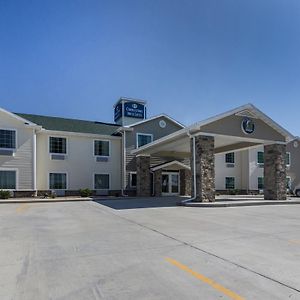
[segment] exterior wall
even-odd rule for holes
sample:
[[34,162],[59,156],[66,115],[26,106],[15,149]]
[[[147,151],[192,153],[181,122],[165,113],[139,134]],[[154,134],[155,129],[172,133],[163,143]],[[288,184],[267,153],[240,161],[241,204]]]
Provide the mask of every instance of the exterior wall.
[[34,174],[33,169],[33,148],[34,128],[28,128],[27,125],[22,122],[3,112],[0,112],[0,129],[12,129],[16,130],[16,151],[14,156],[0,156],[0,169],[16,170],[17,182],[17,190],[34,190],[33,178]]
[[298,188],[299,187],[300,189],[300,140],[298,139],[297,139],[287,144],[287,152],[290,152],[290,159],[291,163],[290,166],[287,166],[287,176],[291,177],[291,188],[293,191],[296,187]]
[[216,190],[224,190],[226,189],[225,182],[225,177],[234,177],[235,179],[235,189],[243,189],[242,180],[242,172],[241,168],[242,160],[242,153],[240,152],[235,152],[235,162],[234,167],[227,167],[227,165],[225,161],[225,153],[217,154],[215,156],[215,180]]
[[[37,135],[37,186],[38,190],[49,190],[49,173],[62,172],[67,173],[67,190],[77,190],[81,188],[85,188],[94,189],[94,174],[110,174],[110,190],[121,190],[121,138],[108,136],[106,137],[97,137],[93,136],[72,134],[64,132],[52,134],[50,131],[43,131]],[[49,136],[66,137],[67,139],[67,151],[66,160],[51,160],[49,152]],[[94,154],[94,140],[97,139],[110,141],[110,156],[107,162],[96,162]]]
[[264,152],[264,146],[259,146],[259,147],[248,150],[249,152],[249,190],[258,190],[258,177],[264,177],[264,168],[263,164],[261,167],[257,162],[257,152],[261,151]]
[[[131,132],[126,132],[126,190],[136,190],[131,188],[130,187],[130,181],[129,183],[130,172],[136,172],[136,159],[135,155],[131,154],[132,150],[136,149],[137,137],[137,133],[153,134],[153,140],[156,140],[160,138],[168,135],[183,128],[175,123],[164,117],[158,118],[132,127],[133,131]],[[163,158],[159,157],[151,156],[150,165],[151,167],[168,161],[174,160],[174,158]],[[162,129],[159,125],[160,120],[164,120],[166,123],[166,127]]]

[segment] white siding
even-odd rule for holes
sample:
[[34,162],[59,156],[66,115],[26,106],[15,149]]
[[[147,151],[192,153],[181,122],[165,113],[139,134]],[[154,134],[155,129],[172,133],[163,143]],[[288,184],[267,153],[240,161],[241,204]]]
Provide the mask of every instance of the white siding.
[[254,148],[249,150],[249,189],[252,190],[257,190],[258,188],[258,177],[263,177],[264,175],[264,168],[259,167],[259,166],[257,163],[257,152],[260,151],[264,151],[264,147],[262,146],[258,146],[260,147]]
[[[51,134],[46,131],[37,134],[37,186],[38,190],[48,190],[48,174],[58,172],[66,172],[68,179],[68,190],[77,190],[81,188],[85,188],[94,189],[93,182],[94,174],[110,174],[110,190],[121,190],[121,138],[113,138],[109,137],[101,138],[97,138],[89,136],[64,134],[64,131],[59,134]],[[67,153],[66,160],[51,160],[49,152],[49,137],[52,136],[67,137]],[[94,155],[94,140],[97,139],[110,140],[111,152],[108,162],[96,162]]]
[[9,115],[4,112],[0,112],[0,129],[16,129],[16,151],[14,156],[0,156],[0,168],[5,169],[12,169],[17,170],[17,184],[18,182],[17,190],[33,190],[33,141],[34,131],[32,128],[28,128],[22,121],[16,119]]

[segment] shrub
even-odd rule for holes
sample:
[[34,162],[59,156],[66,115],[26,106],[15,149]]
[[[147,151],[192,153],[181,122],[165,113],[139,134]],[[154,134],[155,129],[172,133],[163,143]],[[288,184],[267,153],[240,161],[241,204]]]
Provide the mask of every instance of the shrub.
[[10,198],[10,191],[6,191],[0,190],[0,199],[6,199]]
[[82,197],[88,197],[92,195],[92,191],[90,189],[86,188],[85,189],[81,189],[79,190],[81,198]]

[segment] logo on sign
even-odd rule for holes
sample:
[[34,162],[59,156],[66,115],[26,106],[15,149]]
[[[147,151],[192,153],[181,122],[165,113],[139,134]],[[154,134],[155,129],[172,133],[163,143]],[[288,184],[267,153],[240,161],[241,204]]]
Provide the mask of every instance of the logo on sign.
[[126,102],[124,105],[124,116],[128,117],[144,119],[145,115],[145,109],[144,105],[138,103]]
[[242,125],[242,129],[244,132],[244,133],[248,134],[252,134],[254,132],[255,128],[254,122],[250,119],[248,118],[244,118],[241,125]]

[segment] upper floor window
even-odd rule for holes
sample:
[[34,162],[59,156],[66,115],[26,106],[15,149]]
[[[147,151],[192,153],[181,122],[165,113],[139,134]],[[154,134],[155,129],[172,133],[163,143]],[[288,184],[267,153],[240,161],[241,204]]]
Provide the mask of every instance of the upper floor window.
[[260,164],[264,164],[264,152],[260,151],[258,151],[257,154],[257,163]]
[[235,153],[233,152],[229,153],[226,153],[225,156],[225,161],[226,163],[230,163],[234,164],[235,162]]
[[66,148],[66,138],[56,137],[50,137],[49,142],[49,149],[50,153],[62,154],[66,154],[67,149]]
[[94,155],[97,156],[109,156],[110,154],[110,142],[108,141],[99,140],[95,140],[94,143]]
[[291,153],[290,152],[286,152],[286,154],[285,161],[287,166],[290,166],[291,162]]
[[154,135],[150,134],[137,133],[137,148],[141,147],[147,144],[152,142],[153,140],[153,136]]
[[1,129],[0,132],[0,148],[7,149],[15,149],[16,147],[16,131],[14,130],[7,130]]

